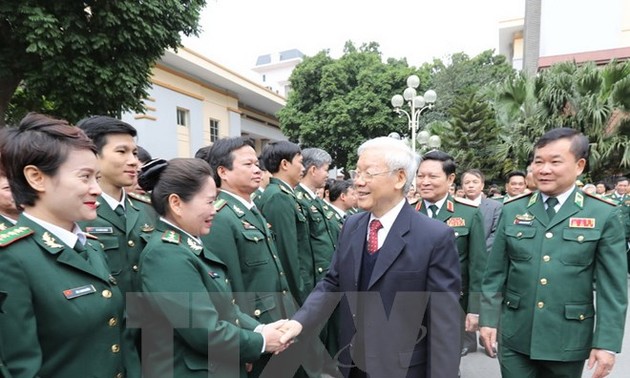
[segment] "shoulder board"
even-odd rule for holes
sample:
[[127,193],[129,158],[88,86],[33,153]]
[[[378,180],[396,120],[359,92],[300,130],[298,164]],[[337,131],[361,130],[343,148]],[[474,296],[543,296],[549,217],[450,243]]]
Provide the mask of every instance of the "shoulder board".
[[0,232],[0,247],[4,247],[10,245],[16,241],[26,237],[33,234],[35,232],[28,227],[20,226],[15,226],[6,229]]
[[469,206],[477,208],[478,206],[477,204],[468,199],[460,197],[453,197],[454,201]]
[[162,241],[178,245],[180,242],[181,237],[180,236],[177,232],[170,230],[166,230],[163,234],[161,239]]
[[219,199],[214,202],[214,206],[217,213],[219,211],[223,208],[224,208],[227,203],[224,199]]
[[593,198],[610,205],[614,206],[618,206],[620,204],[614,200],[611,199],[606,197],[602,197],[595,194],[591,194],[586,192],[583,192],[581,193],[589,197]]
[[530,193],[525,193],[515,197],[510,198],[506,201],[503,203],[509,203],[514,201],[517,200],[531,196],[533,193],[537,193],[535,192],[528,192]]
[[83,233],[85,234],[87,238],[95,240],[98,240],[98,236],[97,238],[95,235],[85,232]]
[[146,195],[142,195],[131,192],[127,192],[126,194],[131,198],[138,201],[148,204],[151,204],[151,200],[150,196]]

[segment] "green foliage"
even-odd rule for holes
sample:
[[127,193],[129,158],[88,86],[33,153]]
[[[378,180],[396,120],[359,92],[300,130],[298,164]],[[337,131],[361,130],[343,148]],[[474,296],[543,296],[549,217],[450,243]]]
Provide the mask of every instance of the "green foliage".
[[[205,4],[205,0],[87,1],[6,0],[0,3],[0,122],[5,119],[5,112],[10,108],[10,116],[19,116],[25,109],[46,112],[74,121],[90,114],[117,114],[123,111],[142,111],[142,98],[147,96],[150,71],[166,48],[177,48],[181,41],[181,34],[190,35],[197,33],[199,13]],[[14,95],[19,87],[19,97]]]

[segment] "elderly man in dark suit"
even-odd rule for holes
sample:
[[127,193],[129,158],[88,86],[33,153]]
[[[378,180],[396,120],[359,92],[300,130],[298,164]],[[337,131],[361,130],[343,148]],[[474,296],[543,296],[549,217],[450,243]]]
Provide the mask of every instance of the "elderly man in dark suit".
[[342,230],[328,273],[317,285],[293,319],[285,324],[282,341],[288,342],[305,330],[304,337],[315,334],[341,299],[341,322],[339,364],[344,377],[456,377],[460,358],[460,311],[458,302],[461,286],[459,262],[453,231],[445,224],[422,215],[406,204],[405,194],[413,182],[417,165],[414,153],[402,142],[389,138],[377,138],[366,142],[358,149],[359,159],[353,177],[358,197],[358,205],[366,211],[348,218]]

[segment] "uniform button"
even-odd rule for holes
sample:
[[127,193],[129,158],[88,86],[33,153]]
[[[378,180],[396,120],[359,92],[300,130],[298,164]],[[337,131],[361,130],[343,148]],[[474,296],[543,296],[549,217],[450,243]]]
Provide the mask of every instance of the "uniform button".
[[582,321],[585,319],[585,316],[582,314],[579,315],[579,320]]
[[523,234],[522,232],[519,232],[515,235],[519,238],[521,238]]
[[226,284],[229,284],[229,279],[226,278],[225,281]]
[[544,306],[544,302],[541,301],[537,303],[537,307],[540,309],[542,309]]
[[581,243],[582,242],[584,241],[584,237],[583,235],[579,235],[577,238],[577,241]]
[[356,314],[353,313],[352,316],[354,318],[356,318]]
[[318,270],[319,273],[322,273],[323,272],[323,268],[319,267]]
[[235,323],[237,326],[240,326],[240,322],[238,318],[237,320],[236,318]]
[[278,258],[277,255],[273,255],[273,258],[276,259]]
[[130,247],[134,247],[135,245],[134,241],[133,240],[129,240],[128,243],[128,244]]
[[279,274],[282,276],[285,274],[281,271]]
[[235,305],[236,303],[236,301],[233,297],[232,302],[232,304]]
[[261,311],[258,309],[257,308],[254,312],[254,314],[257,318],[258,317],[261,315]]
[[508,300],[507,302],[506,300],[506,305],[508,305],[509,306],[511,302]]
[[139,268],[138,265],[133,265],[132,269],[134,272],[138,272]]
[[124,375],[121,373],[117,373],[119,374],[116,374],[115,378],[124,378]]
[[287,290],[283,290],[282,293],[282,294],[286,295],[287,294]]
[[108,324],[110,327],[114,327],[118,324],[117,319],[118,318],[113,317],[109,319]]
[[120,350],[120,346],[117,344],[113,344],[111,347],[111,351],[114,353],[118,353]]
[[547,285],[547,280],[546,278],[542,278],[540,281],[541,285]]
[[551,232],[547,232],[545,235],[545,237],[549,239],[553,237],[553,233]]
[[102,296],[105,298],[110,298],[112,297],[112,293],[111,291],[106,289],[102,291]]
[[455,232],[455,237],[458,237],[459,235],[459,233],[457,232]]
[[550,260],[550,256],[546,255],[544,256],[543,257],[543,261],[545,262],[549,262]]
[[254,239],[257,243],[258,239],[259,241],[258,237],[254,237]]

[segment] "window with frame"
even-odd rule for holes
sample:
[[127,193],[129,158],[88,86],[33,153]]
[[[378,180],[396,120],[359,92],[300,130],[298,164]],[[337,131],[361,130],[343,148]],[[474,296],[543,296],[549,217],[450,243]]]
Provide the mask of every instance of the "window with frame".
[[219,120],[210,118],[209,122],[210,142],[212,143],[218,140],[219,138]]
[[189,110],[181,108],[177,108],[177,125],[185,127],[189,127]]

